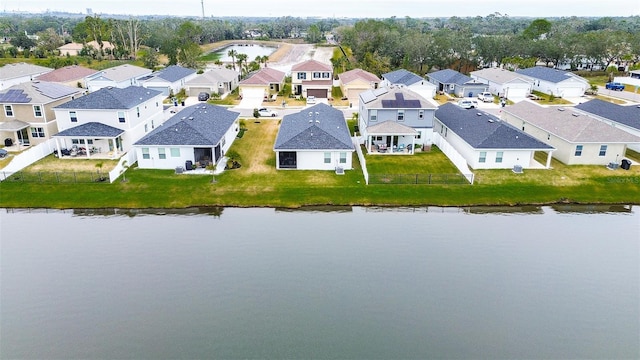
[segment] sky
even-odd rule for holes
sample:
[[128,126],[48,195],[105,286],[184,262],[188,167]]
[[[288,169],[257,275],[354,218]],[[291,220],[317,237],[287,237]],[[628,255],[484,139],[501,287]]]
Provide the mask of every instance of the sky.
[[[244,16],[277,17],[285,16],[329,18],[333,17],[374,18],[403,17],[408,16],[413,18],[428,17],[466,17],[485,16],[496,13],[513,17],[523,16],[527,17],[610,16],[623,16],[640,15],[640,0],[617,0],[613,2],[590,0],[458,0],[451,1],[433,0],[323,0],[319,1],[299,0],[204,0],[205,17]],[[88,7],[96,14],[202,16],[201,0],[5,0],[0,0],[0,11],[9,12],[18,11],[36,13],[51,11],[62,11],[86,14]]]

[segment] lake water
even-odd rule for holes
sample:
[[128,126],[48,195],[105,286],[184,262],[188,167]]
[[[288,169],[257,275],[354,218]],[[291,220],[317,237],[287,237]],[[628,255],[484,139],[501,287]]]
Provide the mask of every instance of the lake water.
[[350,358],[354,359],[427,358],[564,358],[634,359],[640,357],[640,211],[632,206],[582,207],[561,206],[516,208],[349,208],[294,211],[260,208],[193,209],[176,211],[134,210],[0,210],[0,357],[4,359],[223,358]]
[[219,56],[219,60],[225,63],[234,61],[231,57],[227,55],[230,50],[235,50],[239,54],[246,54],[248,62],[254,61],[257,56],[269,56],[278,49],[275,47],[266,46],[255,44],[249,44],[245,45],[232,45],[215,52],[215,54]]

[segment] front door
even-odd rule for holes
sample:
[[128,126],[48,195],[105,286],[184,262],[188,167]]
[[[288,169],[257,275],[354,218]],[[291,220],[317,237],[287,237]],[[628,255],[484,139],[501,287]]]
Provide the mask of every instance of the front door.
[[19,130],[17,133],[17,135],[19,143],[25,146],[29,146],[30,144],[30,142],[28,134],[28,130],[26,127],[25,129]]

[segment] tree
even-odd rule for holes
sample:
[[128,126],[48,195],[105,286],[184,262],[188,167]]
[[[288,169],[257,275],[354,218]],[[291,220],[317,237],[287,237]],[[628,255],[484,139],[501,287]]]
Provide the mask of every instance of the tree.
[[[246,54],[241,53],[236,55],[239,67],[240,72],[245,74],[245,76],[248,71],[247,70],[247,65],[248,67],[247,61],[248,55]],[[243,67],[243,63],[245,64]]]
[[230,49],[227,53],[228,56],[232,58],[233,69],[235,70],[235,58],[237,55],[238,54],[236,50],[232,49]]
[[44,31],[37,33],[38,37],[37,46],[39,48],[46,53],[54,53],[58,47],[63,46],[64,42],[63,38],[59,35],[57,33],[54,28],[49,28]]
[[153,49],[151,48],[147,48],[145,49],[140,51],[141,55],[140,58],[143,62],[146,68],[153,69],[159,65],[159,61],[157,52]]
[[541,36],[550,32],[552,25],[548,20],[544,19],[536,19],[523,31],[523,36],[528,39],[540,39]]
[[310,43],[318,43],[322,41],[322,33],[317,25],[316,26],[315,24],[310,26],[307,32],[306,41]]
[[202,52],[201,48],[197,44],[193,43],[189,43],[182,46],[178,54],[178,60],[181,65],[185,67],[196,69],[201,68],[201,64],[198,59]]
[[19,33],[11,39],[11,43],[14,47],[21,48],[27,52],[33,47],[35,47],[36,43],[36,42],[23,33]]
[[114,22],[114,29],[118,36],[118,43],[123,46],[127,53],[131,55],[135,59],[142,41],[141,22],[136,18],[131,18],[127,20],[118,20]]

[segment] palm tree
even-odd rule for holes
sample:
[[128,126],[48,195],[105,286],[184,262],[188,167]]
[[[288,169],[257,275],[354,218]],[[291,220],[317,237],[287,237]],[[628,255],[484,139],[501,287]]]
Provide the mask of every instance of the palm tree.
[[[242,72],[243,68],[242,64],[245,63],[245,65],[248,57],[248,56],[249,55],[245,54],[240,53],[242,54],[237,54],[238,62],[238,63],[240,67],[240,71]],[[246,69],[244,69],[245,71],[246,74]]]
[[227,55],[232,58],[233,70],[235,70],[235,58],[238,54],[236,50],[232,49],[228,51]]

